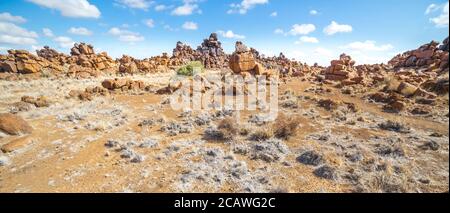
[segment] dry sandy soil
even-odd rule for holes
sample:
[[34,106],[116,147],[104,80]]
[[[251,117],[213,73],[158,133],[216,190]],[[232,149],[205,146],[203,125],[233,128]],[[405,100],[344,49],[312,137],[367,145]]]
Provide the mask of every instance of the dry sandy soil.
[[[103,78],[86,80],[41,78],[37,80],[0,81],[0,113],[12,111],[12,105],[26,95],[36,97],[44,94],[51,102],[50,107],[36,108],[17,113],[35,129],[31,134],[19,136],[0,135],[0,145],[9,149],[4,153],[0,153],[0,192],[449,192],[449,151],[448,96],[439,97],[429,116],[415,116],[404,113],[384,113],[381,105],[369,101],[364,95],[370,92],[367,88],[347,94],[331,86],[312,83],[295,78],[279,85],[280,114],[296,120],[296,126],[289,137],[277,138],[271,133],[277,130],[276,122],[269,123],[261,122],[256,112],[247,111],[237,112],[228,110],[216,111],[173,111],[167,101],[167,96],[144,91],[115,93],[107,96],[98,96],[89,102],[67,97],[70,90],[102,85]],[[135,80],[143,80],[148,84],[165,85],[174,73],[129,77]],[[224,129],[216,128],[226,118],[238,132],[232,137],[217,141]],[[338,100],[342,102],[336,109],[327,109],[319,106],[318,102],[323,99]]]

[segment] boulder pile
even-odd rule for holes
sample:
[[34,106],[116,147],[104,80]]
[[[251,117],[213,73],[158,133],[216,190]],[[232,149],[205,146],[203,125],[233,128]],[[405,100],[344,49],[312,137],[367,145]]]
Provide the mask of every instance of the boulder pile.
[[325,77],[327,80],[336,81],[340,81],[346,84],[347,85],[360,83],[363,79],[362,77],[359,77],[358,73],[355,67],[354,68],[355,62],[350,56],[345,54],[341,54],[339,60],[332,60],[331,62],[331,66],[326,69],[324,75],[325,73]]
[[136,59],[135,59],[132,57],[127,55],[123,55],[118,61],[119,61],[119,72],[122,73],[127,73],[131,74],[136,73],[139,71],[136,63]]
[[108,79],[102,82],[102,86],[107,89],[110,90],[120,90],[124,91],[133,90],[144,90],[145,88],[145,83],[142,81],[135,81],[128,79],[122,79],[117,78],[113,79]]
[[228,60],[226,55],[221,45],[221,42],[219,41],[216,33],[212,33],[208,39],[204,39],[203,43],[197,48],[197,53],[198,55],[196,59],[202,62],[205,68],[209,69],[216,68],[223,68],[227,66],[226,64]]
[[108,89],[107,89],[103,87],[97,86],[95,87],[87,87],[84,91],[80,90],[71,90],[69,93],[69,97],[73,98],[77,98],[82,101],[91,101],[96,96],[107,96],[109,93]]
[[448,38],[446,38],[443,43],[443,45],[439,46],[439,43],[435,41],[423,45],[417,49],[405,52],[396,56],[391,60],[388,63],[396,68],[411,67],[413,68],[424,67],[428,68],[428,71],[432,71],[437,69],[442,70],[448,70],[448,61],[449,53]]
[[130,74],[142,72],[140,73],[147,73],[164,72],[170,69],[171,67],[172,62],[170,57],[169,57],[167,53],[164,53],[160,56],[155,56],[153,57],[140,60],[132,57],[131,56],[123,55],[122,58],[118,59],[119,67],[119,72],[122,73],[126,73]]
[[111,58],[108,56],[106,52],[103,52],[99,54],[95,54],[93,46],[83,43],[79,43],[81,44],[75,44],[73,48],[71,50],[71,56],[69,60],[69,61],[74,62],[70,64],[74,64],[87,68],[96,69],[102,71],[109,69],[111,69],[116,66],[115,61]]
[[43,68],[52,68],[60,71],[61,69],[60,67],[56,66],[45,59],[41,57],[32,54],[25,50],[8,50],[8,55],[0,55],[0,72],[18,73],[25,74],[30,74],[37,73],[41,72]]
[[173,50],[173,55],[171,59],[171,65],[174,66],[180,66],[189,62],[197,60],[199,58],[199,54],[193,49],[190,46],[178,41],[175,48]]
[[44,46],[44,48],[40,50],[36,50],[37,55],[40,57],[44,58],[50,62],[63,66],[65,63],[66,65],[69,56],[68,56],[53,49],[52,49],[48,46]]
[[237,41],[235,47],[235,51],[230,57],[229,62],[229,66],[232,71],[236,74],[240,74],[244,76],[249,74],[256,75],[264,75],[268,77],[272,76],[274,74],[272,70],[266,69],[261,63],[257,62],[254,54],[256,50],[249,50],[247,46],[242,43],[243,42]]

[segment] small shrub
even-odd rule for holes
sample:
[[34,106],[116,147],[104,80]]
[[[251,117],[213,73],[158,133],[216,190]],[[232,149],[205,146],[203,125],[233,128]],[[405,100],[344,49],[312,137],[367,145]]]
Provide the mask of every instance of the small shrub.
[[267,128],[262,128],[257,130],[250,135],[250,140],[257,141],[264,141],[269,139],[273,137],[273,131],[271,129]]
[[198,73],[202,73],[204,70],[203,64],[199,61],[194,61],[190,62],[186,65],[183,66],[177,70],[177,74],[180,75],[189,76],[193,76]]
[[218,128],[223,134],[225,139],[233,139],[239,132],[239,125],[234,118],[225,118],[219,123]]
[[239,126],[235,120],[231,118],[227,118],[223,120],[222,120],[217,127],[211,127],[206,129],[204,133],[205,138],[209,140],[216,140],[221,141],[232,140],[239,132]]
[[273,126],[275,138],[276,137],[280,139],[288,140],[291,136],[295,136],[297,130],[300,124],[300,120],[297,118],[290,118],[283,114],[280,114],[275,122]]

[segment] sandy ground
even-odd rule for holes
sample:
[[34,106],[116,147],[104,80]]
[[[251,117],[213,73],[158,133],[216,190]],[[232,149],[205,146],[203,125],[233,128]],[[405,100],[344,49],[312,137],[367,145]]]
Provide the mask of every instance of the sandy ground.
[[[52,103],[49,107],[32,109],[18,114],[30,123],[34,130],[32,134],[20,136],[0,135],[0,146],[7,145],[13,149],[6,153],[0,153],[5,163],[0,168],[0,192],[447,192],[449,185],[449,155],[448,96],[440,97],[430,116],[417,116],[383,112],[381,105],[369,101],[364,97],[369,91],[347,95],[332,86],[312,84],[295,78],[280,85],[279,92],[281,113],[298,119],[299,123],[294,136],[286,140],[274,138],[254,141],[250,136],[256,132],[270,128],[271,124],[254,122],[256,112],[242,111],[236,125],[250,132],[225,141],[218,141],[205,137],[208,128],[212,129],[228,116],[232,117],[238,112],[204,111],[194,112],[173,111],[166,102],[167,96],[143,91],[122,93],[96,97],[91,101],[82,101],[67,97],[70,90],[102,85],[102,78],[86,80],[62,79],[46,79],[10,82],[0,80],[0,112],[9,112],[12,105],[25,95],[36,97],[44,94]],[[173,73],[148,76],[133,76],[129,78],[144,81],[148,84],[165,85]],[[318,106],[317,100],[330,99],[354,104],[357,111],[351,110],[344,104],[331,111]],[[390,131],[379,127],[389,120],[400,124],[406,131]],[[299,158],[310,152],[316,161],[307,163]]]

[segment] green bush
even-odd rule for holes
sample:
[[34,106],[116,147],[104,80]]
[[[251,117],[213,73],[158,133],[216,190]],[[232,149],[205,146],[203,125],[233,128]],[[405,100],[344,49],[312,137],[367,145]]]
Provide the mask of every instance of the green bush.
[[203,64],[199,61],[192,61],[178,69],[177,72],[178,75],[191,76],[195,75],[195,74],[203,72],[204,70]]

